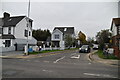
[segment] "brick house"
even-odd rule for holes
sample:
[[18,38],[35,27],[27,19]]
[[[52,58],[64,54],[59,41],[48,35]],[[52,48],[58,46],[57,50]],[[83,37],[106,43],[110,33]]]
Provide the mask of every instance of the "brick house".
[[115,51],[114,54],[120,58],[120,18],[114,18],[113,17],[111,26],[112,36],[112,47],[113,47]]

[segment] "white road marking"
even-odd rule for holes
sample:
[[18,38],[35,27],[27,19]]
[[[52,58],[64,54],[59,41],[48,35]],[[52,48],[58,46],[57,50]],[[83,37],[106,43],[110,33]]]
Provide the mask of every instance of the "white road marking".
[[65,58],[65,56],[64,56],[60,58],[53,62],[53,63],[57,63],[59,61]]
[[84,75],[88,75],[95,76],[100,76],[100,74],[96,74],[88,73],[84,73]]
[[48,72],[52,72],[54,71],[47,70],[43,70],[41,71]]
[[79,59],[80,57],[80,55],[76,55],[78,56],[73,56],[70,58]]
[[90,64],[92,63],[87,63]]
[[95,76],[99,76],[109,78],[117,78],[119,77],[115,77],[107,74],[99,74],[87,73],[82,73],[85,75]]

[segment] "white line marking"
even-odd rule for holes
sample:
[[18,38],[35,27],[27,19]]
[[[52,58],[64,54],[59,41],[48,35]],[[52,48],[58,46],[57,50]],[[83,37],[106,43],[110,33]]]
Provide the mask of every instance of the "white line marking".
[[76,55],[78,56],[72,56],[71,58],[79,59],[80,57],[80,55]]
[[59,61],[65,58],[65,56],[64,56],[60,58],[53,62],[53,63],[57,63]]
[[84,73],[84,75],[97,76],[105,77],[110,78],[118,78],[107,74],[98,74],[88,73]]
[[84,73],[84,75],[88,75],[95,76],[100,76],[100,74],[96,74],[88,73]]
[[87,63],[90,64],[92,63]]
[[43,70],[41,71],[48,72],[52,72],[54,71],[47,70]]

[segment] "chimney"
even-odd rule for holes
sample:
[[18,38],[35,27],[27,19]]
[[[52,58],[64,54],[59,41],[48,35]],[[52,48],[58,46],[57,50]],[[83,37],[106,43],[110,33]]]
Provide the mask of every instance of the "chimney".
[[5,19],[8,19],[10,16],[10,14],[6,12],[3,13]]

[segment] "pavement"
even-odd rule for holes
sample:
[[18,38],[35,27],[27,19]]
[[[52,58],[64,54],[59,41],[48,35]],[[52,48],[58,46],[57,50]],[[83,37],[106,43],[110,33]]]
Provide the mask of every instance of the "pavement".
[[87,57],[88,55],[88,60],[92,62],[97,62],[109,65],[113,66],[120,67],[119,60],[120,62],[120,60],[109,59],[105,59],[99,58],[97,54],[94,53],[98,51],[97,50],[93,52],[88,54]]

